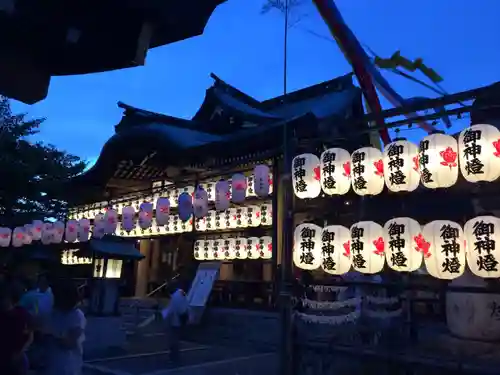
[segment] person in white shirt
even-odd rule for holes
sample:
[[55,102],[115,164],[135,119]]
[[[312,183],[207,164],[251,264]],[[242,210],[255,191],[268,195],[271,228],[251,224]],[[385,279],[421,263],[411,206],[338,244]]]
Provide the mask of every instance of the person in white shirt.
[[186,294],[182,288],[175,288],[171,296],[170,304],[162,311],[162,315],[167,324],[168,330],[168,334],[170,357],[173,362],[178,362],[180,359],[180,343],[183,330],[189,319],[189,310],[188,301],[186,297]]

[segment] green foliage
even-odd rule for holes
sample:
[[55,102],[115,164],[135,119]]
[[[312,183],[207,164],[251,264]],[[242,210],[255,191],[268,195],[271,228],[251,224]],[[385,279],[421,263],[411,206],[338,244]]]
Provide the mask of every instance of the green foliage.
[[32,220],[48,217],[60,218],[64,216],[66,208],[66,203],[70,198],[70,193],[64,187],[63,182],[68,179],[82,172],[85,167],[85,162],[81,161],[78,157],[59,150],[53,145],[30,141],[29,136],[37,134],[44,119],[27,120],[25,114],[13,114],[8,99],[0,96],[0,225],[11,227],[28,223]]

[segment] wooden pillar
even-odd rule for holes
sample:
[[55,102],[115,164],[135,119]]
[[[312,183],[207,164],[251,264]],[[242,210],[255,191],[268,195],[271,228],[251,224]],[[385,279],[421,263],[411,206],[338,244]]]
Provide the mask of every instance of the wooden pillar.
[[156,240],[150,240],[151,246],[151,253],[150,251],[151,259],[151,268],[149,274],[149,281],[157,283],[161,281],[159,273],[161,256],[160,249],[160,242],[157,238]]
[[266,282],[272,282],[273,280],[273,264],[269,263],[265,263],[264,265],[263,263],[263,281]]
[[228,281],[233,280],[233,264],[231,263],[222,263],[221,266],[219,273],[219,280],[224,280]]
[[135,293],[135,297],[145,297],[147,294],[147,287],[148,281],[149,267],[151,252],[151,240],[145,239],[140,241],[140,253],[146,257],[138,262],[137,266],[136,281]]

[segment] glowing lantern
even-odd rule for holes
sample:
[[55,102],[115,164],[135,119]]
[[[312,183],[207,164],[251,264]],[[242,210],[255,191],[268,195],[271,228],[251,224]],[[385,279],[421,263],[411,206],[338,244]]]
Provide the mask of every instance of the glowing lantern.
[[92,237],[95,238],[99,239],[104,237],[105,233],[105,224],[104,215],[100,214],[97,214],[94,218],[93,226]]
[[236,227],[239,228],[244,228],[248,227],[248,215],[247,208],[245,207],[236,207]]
[[231,192],[232,192],[231,196],[232,201],[236,203],[241,203],[245,201],[246,196],[247,184],[246,177],[242,174],[238,173],[233,175],[231,181]]
[[238,259],[247,259],[247,255],[248,255],[246,247],[247,247],[247,239],[245,238],[239,237],[235,239],[235,258]]
[[229,228],[232,229],[237,228],[237,209],[235,208],[230,208],[224,212],[224,219],[225,225],[224,223],[225,228]]
[[299,268],[306,270],[315,270],[321,266],[321,240],[322,228],[314,224],[308,223],[299,224],[295,229],[294,236],[293,259],[294,264]]
[[419,153],[417,145],[404,139],[398,139],[385,147],[383,158],[383,167],[385,182],[389,190],[395,192],[399,192],[406,191],[410,192],[416,190],[420,181],[418,158],[418,152]]
[[116,232],[118,224],[118,214],[116,210],[112,209],[107,209],[104,215],[104,229],[106,234],[113,234]]
[[202,240],[196,240],[194,244],[194,258],[197,260],[202,260],[206,259],[204,257],[203,245],[204,241]]
[[153,216],[153,207],[152,203],[148,202],[143,202],[140,206],[138,216],[138,224],[141,229],[147,229],[151,227]]
[[350,155],[348,151],[340,148],[330,148],[323,152],[320,157],[321,179],[321,187],[325,194],[330,195],[345,195],[349,190],[351,185],[350,174],[351,170],[350,165]]
[[202,218],[208,215],[208,193],[200,186],[198,186],[194,193],[193,200],[193,212],[195,217],[198,218]]
[[164,197],[161,197],[157,199],[156,206],[156,221],[158,226],[162,226],[167,224],[169,219],[170,209],[170,202],[168,198]]
[[458,142],[459,154],[459,161],[461,172],[465,179],[470,182],[493,181],[497,179],[500,175],[500,131],[492,125],[478,124],[463,130],[460,134]]
[[268,196],[270,192],[270,169],[268,165],[263,164],[255,166],[253,174],[254,178],[254,190],[255,194],[259,197],[264,198]]
[[422,250],[427,271],[432,276],[441,279],[452,280],[464,274],[466,258],[464,246],[464,235],[461,226],[457,223],[450,221],[442,221],[438,220],[431,222],[424,226],[422,238],[415,241],[420,244],[418,247]]
[[78,221],[76,220],[69,220],[66,224],[65,233],[65,240],[68,242],[74,242],[77,240],[78,226]]
[[235,251],[235,239],[233,238],[225,238],[224,240],[223,238],[222,250],[224,258],[230,260],[235,259],[236,256]]
[[12,239],[12,246],[15,247],[21,247],[24,243],[25,230],[24,227],[16,227],[13,232]]
[[178,205],[179,219],[183,222],[189,220],[193,213],[193,200],[192,196],[188,193],[182,193],[179,197],[178,201]]
[[255,237],[249,237],[251,238],[247,238],[246,250],[248,259],[258,259],[260,256],[260,243],[259,238]]
[[381,225],[371,221],[363,221],[355,224],[350,228],[351,240],[351,250],[352,264],[355,271],[366,274],[373,274],[382,271],[385,261],[385,253],[384,231]]
[[420,268],[422,264],[423,254],[419,249],[416,240],[421,233],[421,228],[419,223],[413,219],[407,217],[393,218],[384,224],[384,238],[386,247],[385,254],[387,263],[391,269],[400,272],[413,272]]
[[54,239],[54,227],[52,223],[44,223],[42,230],[41,242],[45,245],[53,243]]
[[367,195],[378,195],[383,191],[384,183],[384,172],[383,157],[381,151],[373,147],[364,147],[353,152],[351,156],[351,180],[353,189],[355,193],[362,196]]
[[206,219],[206,217],[202,217],[204,218],[199,218],[195,219],[195,228],[197,232],[203,232],[207,230]]
[[249,197],[254,197],[256,196],[254,188],[254,177],[255,176],[251,175],[247,177],[247,189],[246,196]]
[[53,242],[56,243],[61,243],[63,239],[65,230],[65,224],[61,221],[56,221],[53,226],[54,230],[54,235]]
[[11,240],[12,234],[12,230],[9,228],[5,227],[1,227],[0,230],[0,247],[9,247]]
[[222,260],[224,259],[223,244],[223,240],[220,238],[218,239],[213,240],[212,245],[213,256],[214,260]]
[[[467,262],[472,273],[483,278],[496,278],[500,277],[500,269],[499,265],[500,251],[500,219],[492,216],[480,216],[472,219],[467,222],[464,227],[465,246]],[[497,247],[497,240],[499,243]]]
[[229,184],[226,180],[221,180],[216,183],[215,190],[215,206],[218,211],[224,211],[228,209],[230,204],[230,195]]
[[89,240],[90,230],[90,222],[88,219],[84,218],[79,220],[78,225],[77,240],[80,242],[85,242]]
[[260,213],[261,225],[272,225],[272,204],[264,204],[260,206]]
[[251,205],[247,207],[245,207],[246,212],[246,216],[247,226],[254,227],[258,227],[261,223],[261,217],[260,206],[255,205]]
[[209,210],[205,219],[206,230],[211,231],[212,231],[217,229],[216,224],[216,211],[213,210]]
[[436,132],[436,133],[428,135],[421,140],[419,147],[419,168],[421,177],[421,181],[424,186],[431,189],[442,188],[448,188],[455,184],[458,178],[458,150],[457,141],[451,136]]
[[272,259],[272,252],[273,248],[272,243],[272,237],[270,236],[264,236],[259,238],[259,257],[262,259]]
[[214,259],[213,248],[213,241],[211,240],[204,240],[203,243],[203,256],[204,260],[212,260]]
[[32,236],[32,232],[33,228],[32,224],[25,224],[24,227],[25,231],[24,231],[25,233],[23,241],[23,245],[27,245],[31,244],[33,239]]
[[350,250],[350,233],[349,229],[343,226],[336,225],[332,225],[323,228],[321,235],[321,251],[322,255],[321,264],[323,270],[327,273],[334,275],[341,275],[349,272],[352,264]]
[[33,240],[37,241],[41,239],[43,226],[43,221],[39,220],[34,220],[32,223],[32,236]]
[[321,191],[321,185],[320,181],[321,177],[320,168],[320,162],[318,157],[313,154],[302,154],[295,157],[292,162],[292,178],[295,195],[300,199],[317,198]]
[[126,232],[130,232],[131,231],[135,228],[136,224],[135,219],[135,211],[133,207],[129,206],[128,207],[124,207],[122,210],[122,227]]

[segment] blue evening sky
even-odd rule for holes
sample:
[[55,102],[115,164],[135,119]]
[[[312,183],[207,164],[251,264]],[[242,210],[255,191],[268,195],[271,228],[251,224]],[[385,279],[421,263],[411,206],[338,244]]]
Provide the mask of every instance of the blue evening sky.
[[[189,119],[202,103],[206,89],[213,83],[209,76],[212,71],[227,82],[258,99],[264,99],[283,94],[283,17],[277,10],[260,16],[260,8],[265,0],[229,0],[216,10],[202,36],[149,51],[146,66],[107,73],[53,79],[47,99],[32,106],[14,103],[14,111],[27,111],[31,117],[47,117],[38,137],[85,159],[91,160],[97,156],[106,140],[113,134],[113,126],[119,122],[122,112],[115,104],[119,101],[149,110]],[[382,57],[388,57],[399,48],[403,56],[413,59],[420,57],[444,78],[443,86],[449,92],[457,92],[500,81],[500,50],[498,43],[500,36],[500,1],[496,0],[337,0],[337,4],[345,19],[359,39]],[[311,2],[307,1],[294,12],[303,18],[289,33],[289,65],[288,84],[289,90],[298,89],[348,73],[351,69],[336,44],[324,39],[313,36],[304,29],[329,37],[329,32]],[[383,73],[395,89],[405,97],[434,96],[430,91],[390,73]],[[424,135],[418,129],[414,137]]]

